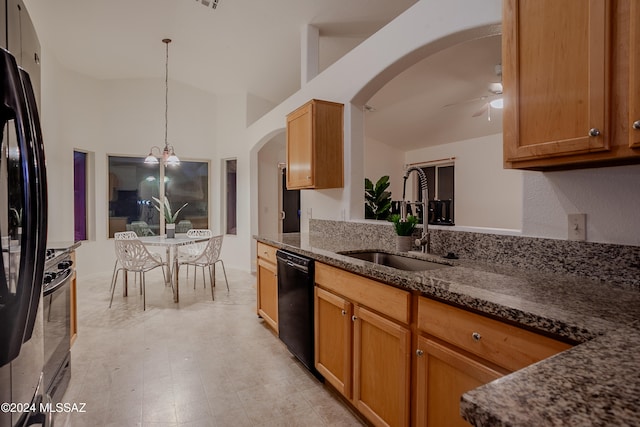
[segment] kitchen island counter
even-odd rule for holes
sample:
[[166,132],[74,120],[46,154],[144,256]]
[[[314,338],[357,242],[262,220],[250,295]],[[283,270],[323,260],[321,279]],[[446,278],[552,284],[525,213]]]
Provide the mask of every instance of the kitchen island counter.
[[372,248],[363,246],[357,241],[311,234],[292,233],[268,236],[254,236],[258,241],[305,255],[327,264],[477,312],[579,345],[571,349],[467,393],[462,398],[461,410],[464,417],[474,425],[550,425],[558,422],[579,425],[640,424],[640,379],[637,368],[640,364],[640,335],[634,328],[640,319],[640,292],[609,285],[596,280],[463,260],[448,260],[436,255],[409,254],[448,265],[441,268],[422,272],[403,271],[360,260],[338,253]]

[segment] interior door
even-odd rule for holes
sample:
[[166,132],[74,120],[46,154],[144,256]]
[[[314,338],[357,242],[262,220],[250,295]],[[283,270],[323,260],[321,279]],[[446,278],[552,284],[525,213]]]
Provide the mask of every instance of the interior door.
[[282,198],[281,196],[282,203],[280,216],[281,226],[281,232],[284,233],[300,232],[300,190],[288,190],[286,183],[286,168],[283,168],[281,172],[281,190]]

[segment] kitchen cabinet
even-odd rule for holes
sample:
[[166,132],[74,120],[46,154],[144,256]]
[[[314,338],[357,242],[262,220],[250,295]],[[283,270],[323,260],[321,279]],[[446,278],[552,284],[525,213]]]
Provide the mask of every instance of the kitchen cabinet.
[[277,277],[276,254],[276,248],[259,242],[257,244],[257,314],[264,319],[265,323],[278,334],[278,294]]
[[375,425],[409,426],[410,382],[410,351],[411,333],[409,327],[410,293],[324,264],[316,263],[315,314],[315,359],[316,367],[326,380],[347,398],[359,412]]
[[[640,148],[640,3],[636,0],[630,0],[628,19],[629,25],[629,67],[630,71],[629,76],[629,87],[628,94],[629,112],[628,121],[631,125],[629,133],[629,147]],[[620,19],[624,19],[623,13]]]
[[416,323],[420,335],[417,340],[415,381],[416,385],[416,403],[415,408],[416,426],[462,425],[469,425],[459,416],[459,406],[460,398],[463,393],[507,374],[570,348],[568,344],[480,315],[423,297],[419,297]]
[[343,187],[343,104],[313,99],[287,115],[286,138],[286,181],[288,189],[314,189],[337,188]]
[[[637,87],[637,63],[638,43],[637,0],[586,0],[582,2],[560,2],[553,0],[506,0],[503,4],[503,76],[505,107],[503,115],[504,160],[506,168],[539,169],[563,169],[633,163],[640,163],[640,150],[636,149],[638,140],[633,125],[640,100]],[[630,10],[637,15],[630,18]]]
[[504,374],[450,347],[440,344],[433,340],[421,336],[417,338],[416,389],[416,426],[468,426],[467,422],[460,416],[459,401],[463,393],[501,377]]

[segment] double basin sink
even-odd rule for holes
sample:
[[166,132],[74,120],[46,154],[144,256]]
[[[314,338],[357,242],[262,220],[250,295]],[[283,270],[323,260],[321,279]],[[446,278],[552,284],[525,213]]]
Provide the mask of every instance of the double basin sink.
[[438,263],[422,259],[379,251],[368,250],[366,251],[350,251],[338,252],[339,254],[385,266],[406,271],[424,271],[450,267],[450,265]]

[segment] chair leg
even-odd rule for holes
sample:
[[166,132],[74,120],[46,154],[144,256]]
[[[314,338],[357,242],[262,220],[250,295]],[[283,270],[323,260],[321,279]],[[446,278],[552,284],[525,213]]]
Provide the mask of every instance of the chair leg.
[[[215,262],[220,262],[222,266],[224,275],[227,288],[228,292],[229,291],[228,278],[227,280],[226,270],[224,266],[223,260],[219,259]],[[215,263],[213,264],[215,265]]]
[[141,284],[143,299],[143,311],[146,311],[146,292],[145,273],[143,272],[141,272]]
[[114,280],[117,270],[118,260],[116,259],[113,270],[112,277],[111,286],[114,286],[115,282]]
[[[215,273],[212,274],[212,269],[210,264],[209,266],[209,273],[211,286],[211,290],[212,300],[215,301],[214,293],[215,285]],[[204,275],[204,266],[203,268],[203,277]],[[214,268],[215,270],[215,265]]]
[[206,280],[205,271],[205,267],[203,264],[202,268],[203,284],[203,288],[206,289]]
[[120,268],[113,273],[115,274],[112,279],[111,292],[111,296],[110,301],[109,308],[111,308],[114,294],[115,289],[115,285],[117,278],[118,273],[122,270]]

